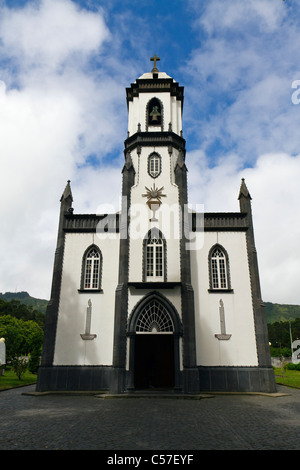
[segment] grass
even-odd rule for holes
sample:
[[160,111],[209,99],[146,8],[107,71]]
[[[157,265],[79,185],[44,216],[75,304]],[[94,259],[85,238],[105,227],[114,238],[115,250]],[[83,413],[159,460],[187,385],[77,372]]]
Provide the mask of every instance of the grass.
[[276,383],[283,385],[289,386],[291,387],[300,388],[300,371],[294,370],[284,370],[283,375],[282,377],[282,372],[280,368],[275,368],[275,379]]
[[2,374],[0,377],[0,391],[3,390],[14,388],[31,384],[36,383],[37,379],[37,375],[33,374],[28,371],[27,370],[21,378],[21,380],[18,379],[16,375],[12,370],[6,369],[3,376]]

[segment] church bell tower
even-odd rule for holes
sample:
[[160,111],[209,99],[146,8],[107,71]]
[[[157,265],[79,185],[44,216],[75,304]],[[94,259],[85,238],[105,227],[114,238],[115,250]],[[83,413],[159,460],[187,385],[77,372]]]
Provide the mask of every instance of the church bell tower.
[[[128,113],[128,135],[125,141],[122,197],[123,201],[122,218],[128,229],[120,241],[120,258],[119,283],[116,292],[114,354],[114,365],[116,369],[116,391],[128,388],[136,388],[138,384],[143,388],[151,378],[137,372],[145,368],[149,358],[138,359],[146,349],[156,363],[165,355],[171,355],[170,364],[164,370],[172,369],[171,376],[164,382],[158,370],[154,379],[160,387],[169,386],[188,392],[193,391],[193,383],[197,381],[195,342],[194,297],[191,281],[189,252],[186,248],[187,222],[185,215],[187,204],[187,169],[185,163],[185,141],[182,135],[183,89],[175,80],[157,68],[158,56],[150,59],[155,63],[150,73],[145,73],[126,89]],[[166,332],[162,325],[164,315],[170,327]],[[138,327],[142,320],[148,326]],[[169,341],[169,347],[163,344]],[[169,348],[170,352],[163,352]]]

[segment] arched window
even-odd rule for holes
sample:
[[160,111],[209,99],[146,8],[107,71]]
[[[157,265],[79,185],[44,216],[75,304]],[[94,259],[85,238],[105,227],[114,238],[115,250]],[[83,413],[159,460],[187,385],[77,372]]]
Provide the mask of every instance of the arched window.
[[161,159],[160,155],[156,153],[153,153],[149,155],[148,160],[148,172],[151,177],[155,178],[160,175],[161,171]]
[[92,290],[99,291],[101,288],[101,281],[102,259],[102,255],[100,249],[95,245],[91,245],[86,251],[83,257],[82,269],[82,273],[81,290]]
[[144,241],[144,249],[145,265],[144,280],[151,281],[166,281],[166,264],[165,259],[166,253],[165,240],[161,233],[158,229],[153,229],[149,231],[148,235]]
[[153,299],[148,303],[140,313],[137,321],[136,328],[136,332],[152,332],[157,333],[164,332],[173,332],[174,328],[172,320],[170,315],[168,311],[163,304],[156,299]]
[[215,245],[211,250],[209,256],[210,280],[210,286],[212,290],[218,290],[223,289],[228,290],[230,289],[229,268],[228,257],[227,253],[224,248],[219,245]]

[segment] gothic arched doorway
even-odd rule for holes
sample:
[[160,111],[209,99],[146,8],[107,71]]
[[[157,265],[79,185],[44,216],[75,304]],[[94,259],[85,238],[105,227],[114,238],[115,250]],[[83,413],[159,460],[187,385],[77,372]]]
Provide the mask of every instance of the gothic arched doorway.
[[181,332],[181,325],[178,314],[172,304],[165,298],[159,294],[155,293],[147,296],[136,306],[130,318],[128,334],[130,338],[129,383],[129,388],[140,389],[167,389],[180,388],[179,384],[180,380],[179,361],[179,339]]

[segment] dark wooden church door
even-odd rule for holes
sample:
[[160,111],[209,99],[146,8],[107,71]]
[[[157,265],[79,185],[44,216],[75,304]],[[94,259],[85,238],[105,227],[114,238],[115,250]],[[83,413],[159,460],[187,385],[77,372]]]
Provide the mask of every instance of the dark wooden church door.
[[173,334],[153,333],[148,334],[136,334],[135,341],[135,354],[134,375],[135,389],[169,389],[174,387],[174,339]]

